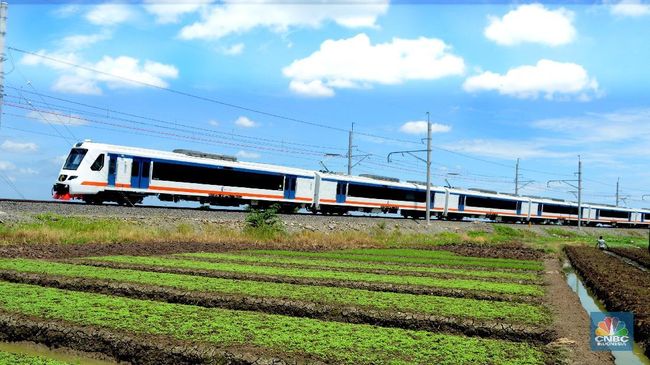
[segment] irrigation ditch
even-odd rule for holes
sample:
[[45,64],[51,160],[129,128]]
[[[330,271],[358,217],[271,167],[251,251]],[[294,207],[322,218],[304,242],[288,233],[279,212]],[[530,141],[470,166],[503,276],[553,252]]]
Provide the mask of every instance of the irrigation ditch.
[[574,247],[566,246],[564,251],[568,260],[563,267],[567,278],[567,283],[579,297],[584,309],[588,312],[621,311],[630,311],[634,313],[634,329],[636,345],[634,352],[612,352],[618,365],[637,364],[649,365],[650,347],[650,294],[650,274],[624,262],[615,257],[589,247]]

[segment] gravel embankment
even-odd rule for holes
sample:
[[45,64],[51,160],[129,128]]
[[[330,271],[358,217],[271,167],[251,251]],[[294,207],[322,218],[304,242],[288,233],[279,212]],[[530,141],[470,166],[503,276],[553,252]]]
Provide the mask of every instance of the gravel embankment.
[[[133,221],[140,221],[149,225],[160,225],[174,223],[210,223],[221,224],[235,228],[243,227],[246,215],[245,211],[219,210],[205,210],[193,208],[139,206],[133,207],[126,207],[114,205],[89,205],[78,203],[38,202],[0,201],[0,223],[7,224],[34,221],[35,214],[50,213],[65,216],[78,216],[90,218],[117,218]],[[366,231],[378,229],[395,230],[406,232],[438,233],[443,232],[464,232],[472,230],[492,231],[493,224],[479,221],[466,222],[432,220],[428,228],[424,220],[416,220],[393,217],[384,217],[364,215],[352,216],[328,216],[299,213],[280,215],[288,231],[298,231],[302,230],[327,232],[334,231]],[[646,230],[619,229],[583,227],[584,233],[601,234],[605,232],[612,234],[619,233],[629,235],[633,231],[638,231],[639,236],[646,235]],[[510,227],[518,229],[529,229],[542,234],[548,234],[544,229],[550,226],[509,224]],[[577,227],[563,227],[563,229],[575,231]]]

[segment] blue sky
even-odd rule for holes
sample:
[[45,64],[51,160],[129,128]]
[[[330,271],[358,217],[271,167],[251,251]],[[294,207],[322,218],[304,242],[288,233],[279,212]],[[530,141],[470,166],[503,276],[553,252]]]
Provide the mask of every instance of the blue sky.
[[346,159],[325,154],[346,154],[348,128],[355,122],[355,156],[371,155],[354,167],[354,173],[374,173],[409,180],[424,180],[424,164],[413,158],[397,156],[389,165],[385,158],[390,151],[422,149],[427,111],[434,123],[433,182],[443,185],[446,177],[452,185],[512,192],[515,160],[521,158],[522,180],[535,180],[521,190],[525,194],[572,198],[567,186],[546,183],[552,179],[573,179],[578,155],[583,156],[585,201],[613,203],[617,177],[621,179],[621,195],[629,206],[650,206],[641,200],[650,179],[650,73],[646,67],[650,54],[650,4],[643,2],[567,4],[557,3],[413,3],[378,0],[311,5],[300,2],[258,2],[193,0],[189,2],[56,3],[10,2],[7,31],[6,94],[0,131],[0,197],[15,197],[48,198],[63,157],[73,142],[81,139],[167,150],[185,148],[237,155],[240,159],[315,169],[345,170]]

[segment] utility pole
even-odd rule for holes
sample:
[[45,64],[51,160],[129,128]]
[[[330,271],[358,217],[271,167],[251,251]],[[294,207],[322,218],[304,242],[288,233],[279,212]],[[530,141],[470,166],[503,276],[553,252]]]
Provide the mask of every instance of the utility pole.
[[1,127],[2,110],[2,106],[4,99],[4,62],[6,61],[5,46],[6,25],[7,21],[7,10],[8,6],[7,2],[0,2],[0,125]]
[[616,189],[616,207],[620,206],[619,205],[619,186],[620,178],[621,177],[617,178]]
[[582,229],[581,228],[582,212],[582,203],[581,199],[582,191],[582,167],[581,158],[579,154],[578,156],[578,209],[578,230]]
[[[547,187],[554,182],[563,183],[577,190],[578,191],[570,191],[577,196],[578,202],[578,219],[577,226],[579,230],[581,229],[582,211],[582,166],[581,157],[582,156],[578,155],[578,169],[577,176],[577,180],[551,180],[547,181]],[[577,186],[573,184],[577,182]]]
[[352,175],[352,159],[353,139],[354,123],[352,123],[352,126],[350,131],[349,132],[348,151],[347,156],[348,160],[347,171],[347,175]]
[[[387,162],[390,163],[391,161],[391,155],[396,154],[400,154],[403,156],[407,154],[425,163],[426,163],[426,186],[425,215],[428,226],[430,223],[430,216],[431,194],[431,176],[430,171],[431,167],[432,137],[432,125],[430,121],[430,113],[426,111],[427,117],[427,136],[426,141],[427,149],[417,150],[396,151],[390,152],[387,156]],[[425,151],[427,154],[426,160],[420,157],[415,155],[414,153],[420,153]]]
[[515,195],[519,195],[519,164],[520,160],[518,157],[516,161],[515,181]]
[[432,126],[430,120],[430,114],[431,113],[427,112],[427,148],[426,171],[426,208],[425,213],[427,224],[428,226],[430,223],[430,214],[431,192],[430,170],[431,166],[431,151],[432,135],[431,137],[432,130]]
[[515,170],[515,178],[514,182],[515,184],[515,195],[519,196],[519,190],[524,187],[534,182],[533,180],[521,180],[521,174],[519,173],[520,167],[520,158],[517,158]]

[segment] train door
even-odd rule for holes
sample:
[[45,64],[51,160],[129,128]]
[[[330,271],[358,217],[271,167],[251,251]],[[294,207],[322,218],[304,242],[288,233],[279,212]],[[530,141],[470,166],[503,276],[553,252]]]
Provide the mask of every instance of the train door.
[[134,157],[132,160],[131,177],[131,187],[136,188],[147,189],[149,186],[149,179],[151,160],[149,159],[138,158]]
[[286,175],[285,177],[284,194],[284,198],[287,199],[295,199],[296,195],[296,185],[297,177],[292,175]]
[[117,169],[117,156],[115,155],[109,155],[108,172],[108,180],[107,185],[110,186],[115,186],[116,181]]
[[339,181],[338,183],[337,181],[336,196],[336,202],[339,203],[345,203],[346,197],[346,188],[347,184],[348,183]]

